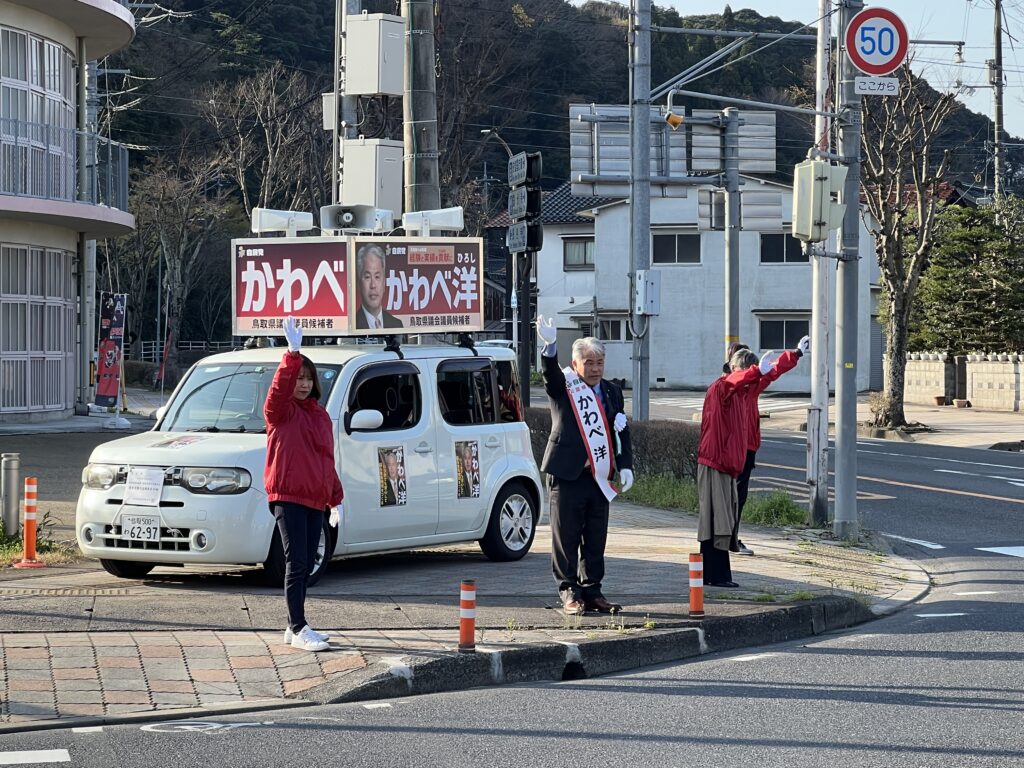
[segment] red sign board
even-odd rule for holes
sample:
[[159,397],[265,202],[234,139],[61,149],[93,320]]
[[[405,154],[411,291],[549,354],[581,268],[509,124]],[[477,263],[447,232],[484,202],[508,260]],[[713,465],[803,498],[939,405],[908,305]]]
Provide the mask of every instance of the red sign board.
[[845,39],[846,52],[853,65],[866,74],[876,76],[886,75],[897,69],[906,58],[908,46],[908,35],[905,25],[897,15],[891,11],[883,8],[869,7],[857,13],[851,20],[847,28]]
[[118,399],[124,340],[125,318],[127,307],[127,294],[100,292],[100,316],[98,340],[95,405],[105,407],[116,407]]
[[482,240],[478,238],[368,238],[302,237],[232,240],[233,328],[234,335],[281,335],[283,319],[293,315],[310,335],[328,336],[458,332],[480,330],[483,326]]

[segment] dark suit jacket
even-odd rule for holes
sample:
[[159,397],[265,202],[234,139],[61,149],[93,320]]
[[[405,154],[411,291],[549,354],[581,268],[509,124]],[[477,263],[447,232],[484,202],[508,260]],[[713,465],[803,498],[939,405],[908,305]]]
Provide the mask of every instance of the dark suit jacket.
[[[583,441],[568,395],[565,378],[556,357],[542,357],[542,371],[553,423],[541,467],[542,471],[564,480],[576,480],[584,471],[588,457],[587,448]],[[609,410],[606,414],[610,429],[614,432],[613,424],[615,415],[623,411],[624,401],[621,388],[603,378],[600,385],[609,405]],[[616,466],[619,470],[632,468],[633,460],[630,431],[628,425],[619,435],[622,450],[615,456]],[[614,451],[615,441],[612,435],[611,444]]]
[[[390,328],[400,328],[404,327],[401,320],[386,311],[382,310],[381,315],[385,329]],[[356,325],[357,329],[369,329],[370,327],[362,307],[357,308],[357,321]]]
[[384,479],[384,499],[381,506],[392,506],[397,505],[397,498],[389,479]]

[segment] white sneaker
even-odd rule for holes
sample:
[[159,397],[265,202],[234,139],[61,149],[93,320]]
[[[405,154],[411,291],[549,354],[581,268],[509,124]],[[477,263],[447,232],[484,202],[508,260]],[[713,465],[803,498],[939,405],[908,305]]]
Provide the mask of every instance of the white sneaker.
[[[283,640],[284,644],[290,644],[295,636],[290,626],[286,626],[284,633]],[[312,629],[308,624],[305,628],[310,630],[314,636],[325,642],[329,641],[329,635],[326,633],[322,633]]]
[[315,632],[307,625],[294,635],[291,641],[291,647],[313,652],[328,650],[330,647],[328,643],[321,639],[321,635]]

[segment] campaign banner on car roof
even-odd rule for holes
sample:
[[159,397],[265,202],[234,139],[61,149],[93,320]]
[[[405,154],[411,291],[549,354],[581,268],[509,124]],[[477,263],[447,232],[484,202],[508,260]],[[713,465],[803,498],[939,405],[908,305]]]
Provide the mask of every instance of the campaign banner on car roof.
[[307,335],[344,335],[349,332],[350,312],[348,297],[349,286],[347,261],[348,239],[333,237],[297,237],[293,238],[253,238],[232,240],[232,272],[233,334],[246,336],[263,335],[283,336],[282,323],[287,316],[294,316]]
[[352,239],[350,288],[353,299],[351,333],[355,335],[378,335],[457,332],[483,330],[482,240],[478,238],[385,238],[357,237]]

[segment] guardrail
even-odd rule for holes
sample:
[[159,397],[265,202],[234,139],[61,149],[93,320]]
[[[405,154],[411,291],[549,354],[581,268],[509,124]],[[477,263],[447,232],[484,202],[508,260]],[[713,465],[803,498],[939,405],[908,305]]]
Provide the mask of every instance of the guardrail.
[[80,190],[78,183],[78,139],[81,133],[75,130],[0,117],[0,193],[67,201],[81,201],[123,210],[128,210],[128,149],[123,145],[93,133],[85,133],[87,154],[92,160],[87,167],[86,189]]

